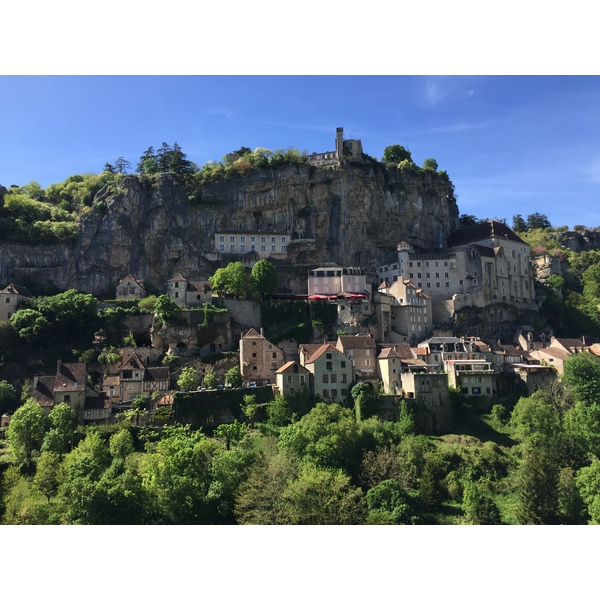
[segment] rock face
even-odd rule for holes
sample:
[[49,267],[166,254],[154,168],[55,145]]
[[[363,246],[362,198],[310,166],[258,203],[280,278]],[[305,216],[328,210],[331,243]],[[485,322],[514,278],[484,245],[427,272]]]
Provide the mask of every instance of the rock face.
[[81,233],[75,244],[53,247],[0,244],[0,279],[7,281],[14,277],[17,269],[31,269],[30,274],[40,281],[50,280],[63,289],[74,287],[84,292],[101,294],[111,289],[123,275],[131,273],[162,290],[165,281],[178,272],[206,279],[220,265],[214,252],[214,234],[218,231],[255,231],[285,233],[292,237],[287,249],[288,257],[281,270],[292,269],[284,284],[292,288],[305,283],[304,269],[324,263],[365,266],[394,257],[396,244],[403,240],[418,248],[429,249],[444,243],[449,232],[458,226],[458,211],[452,185],[446,176],[436,173],[389,170],[376,162],[344,163],[334,168],[317,168],[307,165],[292,165],[253,171],[246,175],[205,186],[200,198],[190,202],[184,189],[168,174],[154,181],[126,175],[116,192],[102,189],[94,199],[94,210],[82,222]]

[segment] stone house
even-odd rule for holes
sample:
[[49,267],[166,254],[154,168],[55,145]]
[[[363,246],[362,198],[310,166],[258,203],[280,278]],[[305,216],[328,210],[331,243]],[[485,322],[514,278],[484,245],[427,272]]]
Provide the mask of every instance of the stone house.
[[529,357],[537,361],[542,365],[552,366],[556,369],[558,373],[562,375],[564,372],[564,363],[572,354],[563,348],[548,346],[548,347],[531,350],[529,353]]
[[285,354],[280,348],[265,338],[263,334],[258,332],[252,327],[246,334],[242,335],[239,343],[240,361],[240,370],[245,381],[250,382],[262,382],[275,383],[277,370],[286,363]]
[[377,350],[375,341],[373,337],[369,335],[360,335],[352,336],[344,335],[337,338],[336,348],[351,360],[356,378],[360,380],[377,380]]
[[436,433],[450,431],[454,420],[454,415],[448,385],[448,375],[444,373],[412,372],[402,373],[402,393],[408,398],[408,402],[426,408],[425,415],[421,410],[419,421],[420,427],[424,430]]
[[557,376],[557,371],[553,368],[549,366],[523,363],[510,363],[506,368],[515,375],[514,376],[520,380],[528,395],[532,394],[539,389],[545,389]]
[[10,416],[8,413],[4,413],[0,418],[0,428],[6,428],[9,426],[10,422]]
[[331,344],[323,344],[311,355],[305,361],[303,365],[312,375],[314,393],[326,402],[336,402],[344,404],[349,404],[349,390],[354,380],[354,369],[351,359]]
[[527,327],[520,327],[515,340],[522,349],[526,351],[537,350],[547,348],[551,342],[551,335],[550,335],[543,331],[537,331],[530,327],[526,326]]
[[22,303],[24,299],[33,297],[31,293],[23,287],[12,283],[0,291],[0,321],[8,321]]
[[130,299],[139,299],[146,296],[146,291],[142,280],[136,279],[132,274],[128,274],[126,277],[120,280],[116,288],[116,299],[121,299],[125,300]]
[[398,279],[392,283],[385,281],[381,283],[377,291],[382,295],[391,296],[394,300],[391,306],[391,331],[390,336],[405,342],[415,343],[433,331],[433,307],[431,297],[411,281],[407,279]]
[[[100,394],[87,383],[87,365],[83,363],[64,363],[58,360],[56,374],[48,376],[35,376],[32,385],[31,395],[44,409],[45,414],[48,415],[54,406],[64,402],[68,404],[76,418],[81,422],[87,420],[85,410],[87,405],[97,404]],[[105,399],[103,402],[103,416],[107,419],[110,414],[110,409],[106,415]]]
[[167,291],[169,298],[182,308],[201,306],[203,303],[212,301],[212,287],[209,281],[193,281],[189,280],[180,273],[167,281]]
[[128,403],[132,401],[139,395],[149,397],[155,392],[166,393],[169,388],[169,367],[148,367],[134,350],[130,353],[126,354],[123,360],[116,369],[116,375],[109,375],[105,377],[102,386],[102,392],[114,403]]
[[464,396],[492,396],[495,392],[495,376],[492,363],[483,359],[451,359],[444,362],[448,376],[448,385],[459,388]]
[[311,375],[310,371],[301,365],[294,361],[289,361],[276,371],[276,386],[279,393],[283,395],[312,389],[311,382]]
[[371,286],[367,284],[367,269],[360,267],[348,267],[330,266],[328,267],[320,267],[310,270],[308,276],[308,294],[309,298],[318,299],[319,296],[339,296],[358,299],[365,299],[369,298]]
[[378,375],[383,385],[385,394],[397,394],[402,387],[402,382],[401,377],[402,371],[401,356],[392,348],[388,347],[381,350],[377,358],[377,369]]

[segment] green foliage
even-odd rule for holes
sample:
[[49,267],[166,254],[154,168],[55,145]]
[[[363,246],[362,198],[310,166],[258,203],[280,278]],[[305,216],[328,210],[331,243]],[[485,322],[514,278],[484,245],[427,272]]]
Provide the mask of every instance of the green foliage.
[[226,294],[234,296],[238,298],[247,294],[250,288],[250,278],[244,265],[240,262],[228,263],[227,267],[217,269],[213,276],[209,277],[209,281],[212,285],[212,289],[220,295]]
[[184,367],[181,372],[177,380],[177,384],[180,389],[185,391],[194,390],[197,388],[199,383],[198,376],[196,369],[189,367]]
[[250,274],[250,285],[254,293],[262,297],[275,292],[278,284],[278,275],[274,266],[268,261],[268,260],[262,259],[255,263]]
[[134,443],[133,438],[129,430],[125,429],[121,429],[121,430],[111,435],[109,442],[109,451],[113,459],[119,459],[123,461],[134,452]]
[[382,481],[367,491],[366,498],[367,505],[369,512],[367,518],[367,524],[392,524],[396,525],[407,524],[417,524],[421,522],[421,509],[418,492],[412,491],[406,491],[396,479],[388,479]]
[[67,403],[61,403],[54,406],[49,413],[48,420],[50,428],[45,434],[42,446],[42,451],[49,451],[55,454],[60,455],[66,454],[69,450],[71,445],[76,425],[71,409]]
[[521,214],[517,214],[513,216],[512,227],[513,231],[518,234],[527,231],[527,225]]
[[143,298],[139,299],[138,306],[141,310],[153,313],[155,312],[157,300],[157,296],[153,295],[150,295]]
[[243,396],[243,405],[241,408],[243,413],[248,419],[250,423],[250,426],[252,426],[256,417],[258,413],[259,406],[255,394],[248,394]]
[[230,450],[232,442],[238,442],[245,436],[247,427],[246,423],[242,423],[235,419],[233,423],[227,424],[221,424],[216,428],[215,433],[216,437],[224,440],[228,451]]
[[29,398],[12,416],[7,432],[7,438],[18,462],[28,466],[31,464],[32,454],[34,450],[39,448],[44,436],[45,417],[43,408],[32,398]]
[[123,346],[133,347],[137,346],[135,338],[132,331],[130,330],[128,334],[123,338]]
[[23,308],[15,312],[10,319],[10,324],[27,343],[33,346],[38,345],[47,338],[51,328],[47,319],[38,311],[33,309]]
[[501,518],[499,510],[495,502],[481,491],[481,486],[471,481],[465,481],[463,488],[463,496],[462,509],[464,513],[466,522],[470,524],[481,525],[494,525],[501,524]]
[[157,299],[155,305],[155,314],[158,321],[164,325],[171,325],[176,323],[181,320],[181,308],[166,295],[160,295]]
[[537,212],[532,214],[528,215],[527,220],[527,230],[538,229],[544,229],[551,228],[552,226],[547,216]]
[[215,368],[210,368],[204,376],[203,381],[203,386],[207,388],[215,388],[218,384],[218,377],[214,369]]
[[383,162],[388,163],[395,163],[397,164],[405,160],[412,162],[411,154],[405,147],[396,144],[385,148],[383,154]]
[[589,353],[579,353],[568,358],[564,364],[564,369],[563,382],[575,396],[579,400],[588,404],[600,402],[600,359]]
[[580,495],[585,503],[588,512],[591,519],[591,523],[596,524],[600,524],[600,460],[594,459],[589,466],[581,468],[576,477],[576,485]]
[[437,162],[434,158],[426,158],[422,166],[422,169],[426,170],[437,171],[438,167],[438,163]]
[[292,413],[287,399],[282,394],[276,394],[272,401],[267,404],[267,413],[270,423],[278,427],[282,427],[288,425],[292,420]]
[[4,414],[4,413],[14,402],[16,398],[16,390],[8,381],[4,380],[0,380],[0,415]]
[[225,384],[230,385],[233,387],[241,387],[243,383],[243,377],[239,366],[235,366],[227,371],[225,378]]
[[37,463],[35,477],[34,475],[33,483],[38,490],[44,494],[49,501],[56,493],[58,489],[60,481],[59,469],[61,462],[59,454],[48,450],[41,453]]

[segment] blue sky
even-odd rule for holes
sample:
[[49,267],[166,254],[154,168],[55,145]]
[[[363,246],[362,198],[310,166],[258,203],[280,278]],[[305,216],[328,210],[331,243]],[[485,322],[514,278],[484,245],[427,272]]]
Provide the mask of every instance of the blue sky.
[[417,164],[433,156],[454,182],[460,213],[511,219],[513,215],[540,212],[548,216],[553,225],[600,225],[600,76],[252,76],[0,76],[0,184],[7,186],[36,180],[44,187],[77,173],[100,172],[105,163],[123,155],[134,167],[145,148],[178,141],[190,160],[202,165],[242,146],[274,148],[296,147],[309,152],[333,149],[335,127],[343,126],[346,137],[362,139],[364,152],[380,159],[386,146],[398,143],[408,148]]

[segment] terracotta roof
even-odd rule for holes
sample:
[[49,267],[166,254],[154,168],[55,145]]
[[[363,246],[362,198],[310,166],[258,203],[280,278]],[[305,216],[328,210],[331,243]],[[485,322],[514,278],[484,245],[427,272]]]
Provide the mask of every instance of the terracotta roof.
[[583,350],[584,344],[581,339],[573,338],[554,338],[551,342],[556,342],[571,352],[573,348],[574,349]]
[[596,344],[592,344],[589,348],[590,352],[597,356],[600,356],[600,343],[594,343]]
[[120,383],[120,376],[117,375],[113,376],[106,376],[103,382],[103,387],[106,386],[118,386]]
[[305,364],[313,363],[317,360],[326,352],[330,352],[341,353],[336,347],[331,344],[323,344],[310,356],[308,360],[305,361]]
[[168,280],[168,282],[180,282],[182,281],[187,282],[187,280],[181,273],[177,273],[174,277]]
[[392,358],[401,358],[399,354],[392,348],[383,348],[377,358],[382,360]]
[[100,395],[95,397],[86,396],[84,403],[84,409],[110,409],[112,404],[110,398],[103,394]]
[[417,356],[427,356],[429,353],[429,348],[427,347],[414,347],[416,348],[411,348],[414,355]]
[[531,350],[530,353],[532,357],[548,356],[562,360],[566,360],[570,356],[569,352],[560,348],[552,347],[545,347],[547,348]]
[[375,339],[370,336],[359,335],[357,336],[338,336],[338,343],[345,349],[371,349],[376,347]]
[[286,363],[275,372],[276,374],[285,372],[288,368],[295,364],[295,361],[290,361]]
[[0,291],[0,293],[14,294],[19,295],[24,297],[33,298],[32,294],[28,290],[21,286],[11,283],[4,289]]
[[502,222],[488,220],[466,228],[456,230],[450,233],[447,239],[447,244],[449,247],[466,245],[470,243],[498,237],[526,244],[523,240],[517,236],[515,232]]
[[164,394],[157,402],[157,406],[162,406],[173,405],[174,399],[172,394]]

